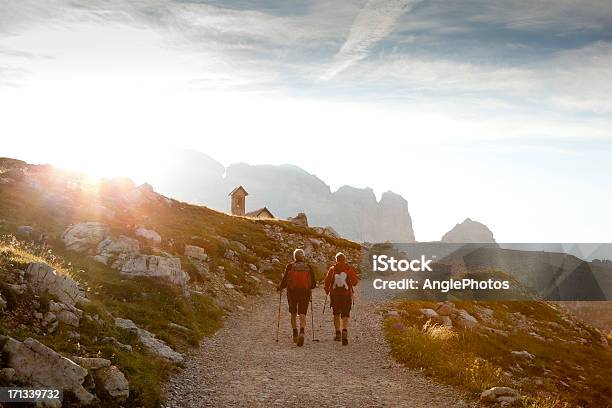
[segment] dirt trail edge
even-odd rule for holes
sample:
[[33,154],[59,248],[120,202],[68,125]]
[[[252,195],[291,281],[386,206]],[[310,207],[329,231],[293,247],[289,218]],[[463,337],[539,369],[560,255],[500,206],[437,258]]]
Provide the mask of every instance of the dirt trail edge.
[[280,341],[275,342],[278,295],[270,294],[253,300],[245,311],[227,318],[224,327],[213,336],[204,340],[199,348],[186,358],[186,368],[170,380],[166,388],[167,396],[166,407],[266,407],[271,406],[294,407],[300,406],[333,407],[466,407],[467,405],[456,392],[398,364],[390,356],[383,336],[380,311],[375,305],[358,302],[352,314],[356,318],[350,330],[350,344],[346,347],[334,341],[330,309],[326,310],[322,330],[318,331],[325,295],[321,288],[314,290],[315,330],[320,342],[312,342],[309,314],[305,345],[299,348],[292,343],[285,294],[282,303]]

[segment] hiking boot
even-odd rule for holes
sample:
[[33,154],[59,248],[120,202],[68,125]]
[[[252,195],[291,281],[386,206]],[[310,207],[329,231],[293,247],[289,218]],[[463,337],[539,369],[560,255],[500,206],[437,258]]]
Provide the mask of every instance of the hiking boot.
[[341,333],[340,331],[337,331],[335,332],[334,341],[341,341]]
[[344,346],[348,345],[348,334],[346,330],[343,330],[342,333],[342,345]]
[[304,342],[304,333],[300,333],[298,337],[297,336],[297,341],[296,343],[298,347],[299,347],[303,346]]

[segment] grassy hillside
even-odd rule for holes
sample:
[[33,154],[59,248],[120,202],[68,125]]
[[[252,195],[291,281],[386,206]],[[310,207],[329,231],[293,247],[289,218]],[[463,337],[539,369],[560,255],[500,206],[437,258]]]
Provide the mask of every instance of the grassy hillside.
[[600,332],[565,313],[557,305],[541,302],[456,302],[456,307],[466,311],[479,321],[475,329],[462,328],[456,324],[451,328],[424,317],[422,309],[436,309],[436,303],[411,301],[397,304],[398,315],[386,318],[386,336],[394,356],[397,360],[440,381],[458,387],[476,400],[484,389],[500,386],[507,386],[518,390],[523,397],[515,406],[550,408],[555,407],[606,407],[612,405],[612,354]]
[[[66,356],[104,357],[120,368],[130,383],[128,406],[158,407],[163,399],[160,386],[176,366],[149,353],[136,339],[115,327],[114,318],[132,319],[138,326],[151,332],[178,352],[184,352],[221,326],[223,313],[233,311],[245,295],[268,292],[277,281],[295,246],[308,246],[314,259],[327,262],[335,250],[357,251],[360,246],[349,241],[318,234],[312,229],[299,227],[283,221],[264,221],[226,215],[200,206],[190,205],[158,195],[147,185],[136,187],[128,180],[96,181],[75,173],[65,172],[46,166],[35,166],[11,159],[0,159],[0,258],[1,294],[7,301],[7,308],[0,312],[0,333],[21,340],[31,336]],[[149,278],[126,278],[115,269],[94,260],[91,251],[80,253],[67,250],[61,236],[67,227],[83,222],[100,222],[108,227],[113,237],[126,236],[138,240],[141,253],[179,258],[183,270],[189,274],[188,296],[177,286]],[[79,329],[62,324],[50,335],[34,315],[45,311],[45,304],[54,299],[28,292],[22,297],[11,292],[23,282],[23,272],[31,262],[44,262],[80,283],[89,301],[81,307],[83,315]],[[185,256],[185,245],[199,246],[209,255],[205,262],[197,262]],[[137,225],[155,231],[163,238],[156,243],[134,234]],[[13,238],[21,226],[30,226],[32,231],[26,242]],[[119,345],[101,342],[107,336],[133,348],[131,352]]]

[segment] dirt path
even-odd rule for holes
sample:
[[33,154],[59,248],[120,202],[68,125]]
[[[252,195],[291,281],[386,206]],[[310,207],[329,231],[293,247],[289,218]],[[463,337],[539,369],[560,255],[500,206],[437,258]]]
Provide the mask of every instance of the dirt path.
[[[314,322],[320,342],[312,342],[310,320],[308,315],[307,341],[300,349],[292,343],[285,295],[283,295],[280,340],[275,342],[278,297],[272,294],[255,300],[243,313],[228,318],[223,329],[204,341],[199,349],[187,358],[186,368],[170,381],[167,387],[167,407],[261,407],[265,406],[294,407],[467,407],[466,403],[450,388],[434,383],[416,372],[400,367],[389,355],[381,329],[380,314],[375,308],[359,302],[353,314],[356,319],[350,332],[350,344],[345,346],[333,341],[333,330],[329,309],[325,313],[324,327],[318,332],[319,321]],[[320,318],[324,299],[324,292],[318,288],[314,293],[315,318]]]

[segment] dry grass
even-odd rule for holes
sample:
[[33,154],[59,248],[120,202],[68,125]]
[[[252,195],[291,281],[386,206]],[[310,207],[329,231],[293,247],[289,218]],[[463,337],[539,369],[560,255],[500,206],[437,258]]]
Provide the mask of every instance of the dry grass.
[[[507,332],[506,336],[484,331],[466,331],[438,326],[423,320],[418,309],[436,307],[433,302],[403,302],[399,305],[400,317],[387,319],[385,325],[386,335],[394,358],[410,367],[418,369],[442,382],[456,386],[476,399],[482,390],[495,386],[509,386],[519,390],[525,397],[521,403],[524,407],[537,408],[562,408],[566,406],[599,407],[612,407],[612,352],[600,344],[598,334],[589,326],[579,323],[575,326],[567,322],[559,310],[543,302],[460,302],[456,305],[475,316],[477,306],[486,307],[494,311],[494,317]],[[513,330],[513,317],[519,313],[526,317],[531,325],[527,330]],[[537,357],[532,361],[518,359],[510,352],[525,350]],[[553,341],[543,341],[529,334],[530,330]],[[585,338],[584,345],[576,339]]]

